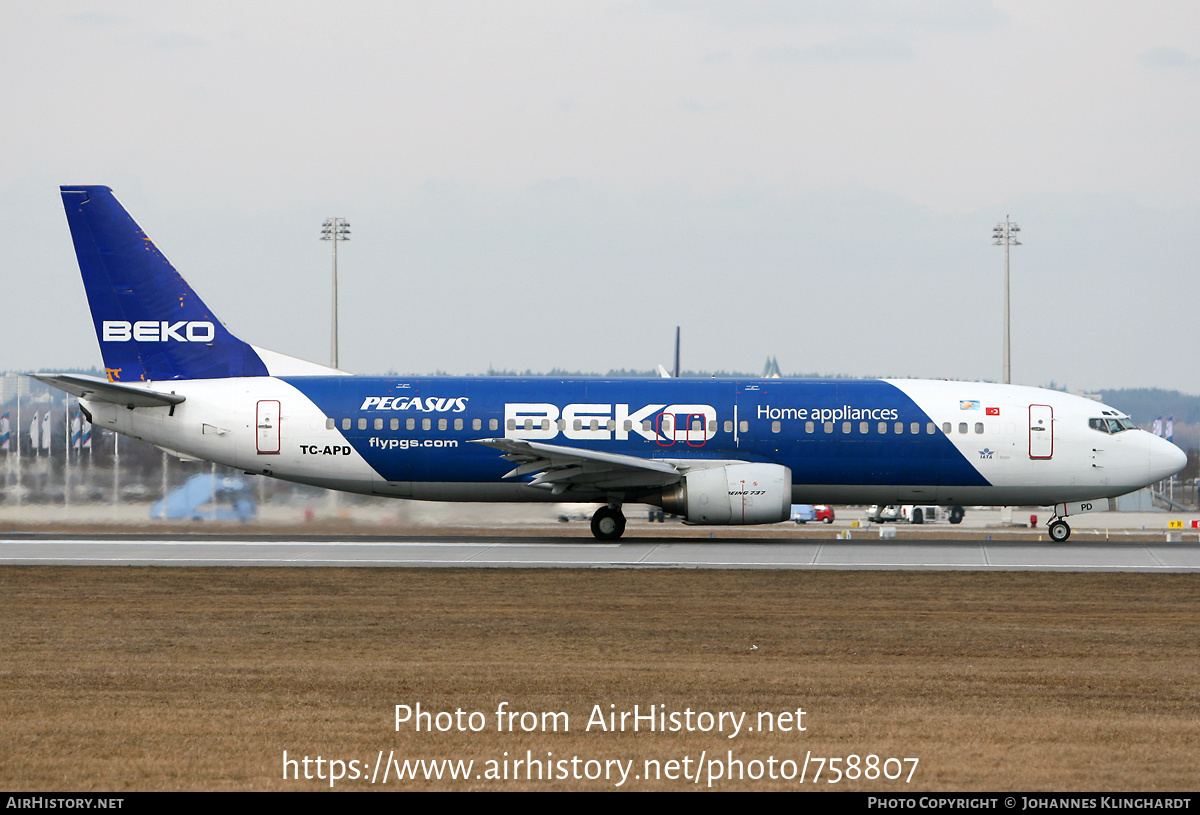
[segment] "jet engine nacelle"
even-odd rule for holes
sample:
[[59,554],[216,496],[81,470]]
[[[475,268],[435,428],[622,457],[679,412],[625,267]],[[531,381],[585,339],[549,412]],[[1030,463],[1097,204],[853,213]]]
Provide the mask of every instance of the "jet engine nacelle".
[[791,512],[791,470],[785,466],[774,464],[746,463],[721,466],[688,472],[681,481],[663,491],[662,506],[665,511],[684,517],[688,523],[714,525],[768,524],[789,520]]

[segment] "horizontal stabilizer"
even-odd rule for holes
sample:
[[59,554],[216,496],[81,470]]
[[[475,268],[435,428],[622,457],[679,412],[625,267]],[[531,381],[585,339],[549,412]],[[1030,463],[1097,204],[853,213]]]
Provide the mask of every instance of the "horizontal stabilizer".
[[151,390],[139,386],[108,382],[100,378],[84,375],[58,374],[32,374],[33,378],[83,399],[103,401],[131,408],[172,406],[185,401],[185,396]]

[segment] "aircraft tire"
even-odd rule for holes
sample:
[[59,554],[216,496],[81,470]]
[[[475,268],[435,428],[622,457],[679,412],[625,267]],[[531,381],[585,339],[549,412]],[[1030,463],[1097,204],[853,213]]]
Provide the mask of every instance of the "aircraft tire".
[[911,518],[912,518],[911,523],[914,524],[924,524],[924,514],[922,509],[917,508],[913,510]]
[[618,540],[623,534],[626,527],[626,520],[621,510],[606,506],[602,506],[593,515],[590,522],[592,534],[599,540]]
[[949,515],[949,522],[956,525],[961,523],[964,517],[964,511],[961,507],[955,506],[950,508]]
[[1068,524],[1064,520],[1058,519],[1049,524],[1048,533],[1051,539],[1056,542],[1064,542],[1069,538],[1071,530]]

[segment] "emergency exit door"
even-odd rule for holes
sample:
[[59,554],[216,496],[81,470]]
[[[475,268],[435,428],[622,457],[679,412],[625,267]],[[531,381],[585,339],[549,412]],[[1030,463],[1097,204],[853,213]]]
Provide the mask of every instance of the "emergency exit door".
[[1029,458],[1034,459],[1052,459],[1054,442],[1053,433],[1053,407],[1046,405],[1029,405]]
[[276,400],[260,400],[257,404],[257,453],[262,454],[278,454],[281,448],[280,441],[280,402]]

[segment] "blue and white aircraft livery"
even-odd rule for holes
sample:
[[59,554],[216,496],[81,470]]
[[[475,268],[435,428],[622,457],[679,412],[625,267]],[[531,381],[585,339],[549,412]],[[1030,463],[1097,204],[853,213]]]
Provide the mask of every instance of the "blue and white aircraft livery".
[[37,378],[78,396],[83,410],[95,425],[147,441],[173,454],[296,482],[367,494],[440,501],[545,501],[601,504],[591,519],[595,537],[615,540],[625,531],[624,502],[655,504],[695,525],[766,524],[788,520],[793,503],[1054,505],[1051,538],[1066,540],[1069,514],[1109,508],[1108,500],[1181,471],[1186,457],[1176,446],[1137,428],[1127,415],[1096,402],[1054,391],[997,384],[909,380],[820,380],[614,379],[361,377],[249,345],[229,332],[104,186],[63,186],[62,196],[108,378],[40,373]]

